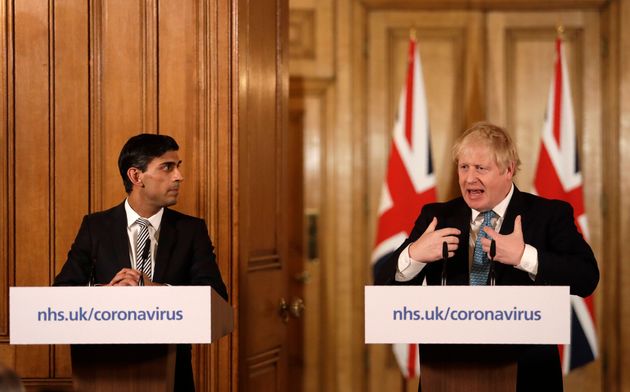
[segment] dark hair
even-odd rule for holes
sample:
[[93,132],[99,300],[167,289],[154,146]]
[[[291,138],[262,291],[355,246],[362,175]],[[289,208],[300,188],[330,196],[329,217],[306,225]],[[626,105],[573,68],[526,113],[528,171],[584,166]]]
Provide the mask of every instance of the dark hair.
[[169,151],[177,151],[179,147],[175,140],[171,137],[166,135],[148,134],[140,134],[130,138],[123,147],[118,158],[118,166],[126,192],[130,193],[132,189],[132,184],[127,175],[128,169],[132,167],[139,168],[142,172],[146,171],[148,164],[155,158],[160,156]]
[[15,371],[0,363],[0,391],[15,392],[21,392],[25,391],[23,384],[18,376]]

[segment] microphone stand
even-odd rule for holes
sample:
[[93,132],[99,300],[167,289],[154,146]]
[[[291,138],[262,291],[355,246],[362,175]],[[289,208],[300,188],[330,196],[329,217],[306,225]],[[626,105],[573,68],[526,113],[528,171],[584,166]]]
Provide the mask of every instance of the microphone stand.
[[441,285],[444,286],[446,285],[447,277],[447,268],[448,250],[448,246],[446,241],[444,241],[442,245],[442,259],[443,261],[441,279]]
[[495,263],[494,259],[496,255],[496,243],[494,239],[492,239],[491,242],[490,246],[489,259],[490,264],[489,268],[490,286],[495,286]]
[[88,281],[88,286],[91,287],[96,285],[95,282],[95,274],[96,264],[99,247],[99,242],[97,241],[95,245],[94,249],[91,255],[91,260],[92,262],[90,268],[90,273]]

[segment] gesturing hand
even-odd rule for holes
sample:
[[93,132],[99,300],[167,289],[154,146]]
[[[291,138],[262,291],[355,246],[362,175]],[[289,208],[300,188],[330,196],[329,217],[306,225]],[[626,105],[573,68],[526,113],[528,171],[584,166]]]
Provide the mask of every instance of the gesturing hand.
[[426,263],[433,262],[441,259],[442,255],[442,243],[447,241],[449,257],[453,257],[458,247],[460,230],[453,228],[446,228],[435,230],[437,223],[437,218],[434,217],[424,233],[414,242],[409,247],[409,256],[414,260]]
[[498,233],[490,227],[485,227],[484,230],[490,238],[482,238],[481,242],[483,251],[489,253],[491,240],[494,239],[496,243],[496,251],[495,260],[504,264],[515,265],[519,265],[523,255],[525,247],[522,230],[521,217],[519,214],[515,220],[513,233],[506,235],[502,235]]

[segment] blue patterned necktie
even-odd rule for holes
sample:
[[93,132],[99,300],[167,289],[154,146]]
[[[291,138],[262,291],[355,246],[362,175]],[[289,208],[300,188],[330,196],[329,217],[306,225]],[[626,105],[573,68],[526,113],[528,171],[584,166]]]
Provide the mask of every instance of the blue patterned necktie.
[[151,251],[150,247],[151,245],[149,239],[149,232],[148,227],[152,225],[146,218],[138,218],[135,223],[136,223],[140,226],[140,230],[136,239],[136,269],[141,272],[144,272],[148,277],[152,278]]
[[483,221],[480,227],[475,243],[473,255],[473,261],[470,274],[470,285],[486,285],[488,276],[490,263],[488,258],[487,253],[483,252],[481,239],[490,237],[484,232],[484,227],[492,227],[491,220],[497,215],[491,210],[482,213],[483,217]]

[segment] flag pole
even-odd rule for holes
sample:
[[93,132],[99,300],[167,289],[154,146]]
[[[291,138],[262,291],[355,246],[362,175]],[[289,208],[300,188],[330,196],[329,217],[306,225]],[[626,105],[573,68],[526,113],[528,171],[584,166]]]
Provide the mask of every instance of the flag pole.
[[565,30],[564,26],[562,24],[558,24],[556,27],[557,38],[561,39],[559,40],[564,40],[564,36]]

